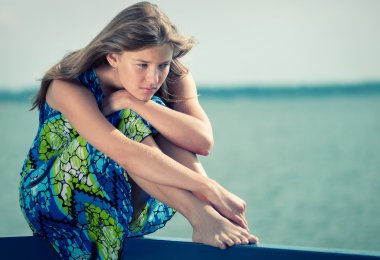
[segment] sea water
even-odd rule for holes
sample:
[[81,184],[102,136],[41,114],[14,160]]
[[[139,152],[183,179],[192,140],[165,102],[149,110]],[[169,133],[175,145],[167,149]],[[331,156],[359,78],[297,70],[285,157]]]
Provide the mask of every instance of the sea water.
[[[238,96],[231,98],[225,97],[213,98],[200,96],[201,103],[211,120],[214,131],[215,145],[210,155],[206,157],[199,157],[209,176],[213,178],[245,200],[248,206],[246,215],[252,233],[260,237],[262,243],[269,244],[380,251],[380,95],[348,95],[314,96],[301,96],[263,97],[257,98]],[[31,232],[19,208],[18,193],[19,173],[23,162],[37,130],[38,112],[29,112],[30,103],[1,101],[0,106],[0,170],[1,174],[0,191],[0,236],[30,235]],[[191,227],[179,213],[161,230],[152,236],[191,238]]]

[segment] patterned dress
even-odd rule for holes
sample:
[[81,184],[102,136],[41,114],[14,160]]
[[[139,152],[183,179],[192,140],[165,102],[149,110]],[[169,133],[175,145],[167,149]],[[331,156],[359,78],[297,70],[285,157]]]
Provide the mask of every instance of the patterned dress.
[[[121,252],[121,247],[124,239],[128,237],[139,236],[153,232],[162,227],[174,214],[174,210],[152,197],[148,198],[142,213],[132,222],[133,207],[131,203],[131,186],[128,180],[128,173],[114,161],[91,145],[79,135],[64,115],[53,109],[46,102],[40,110],[38,131],[21,171],[20,194],[20,204],[24,215],[35,236],[40,236],[50,241],[55,249],[63,259],[117,259]],[[115,112],[107,118],[112,124],[129,138],[140,143],[145,137],[158,133],[153,127],[133,111],[128,109]],[[103,96],[95,70],[90,68],[77,79],[93,93],[100,108]],[[156,102],[164,105],[160,99],[154,96],[152,99]]]

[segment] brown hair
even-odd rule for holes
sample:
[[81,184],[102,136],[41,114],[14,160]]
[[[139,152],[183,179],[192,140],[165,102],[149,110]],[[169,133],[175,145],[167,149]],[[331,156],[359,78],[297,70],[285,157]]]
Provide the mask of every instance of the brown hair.
[[148,2],[139,2],[123,10],[84,48],[80,49],[69,54],[47,71],[41,81],[40,89],[35,97],[32,108],[33,109],[37,107],[40,109],[45,101],[47,91],[50,84],[54,79],[74,80],[81,74],[91,67],[95,67],[108,62],[106,58],[107,54],[112,53],[120,53],[124,51],[133,51],[151,47],[163,44],[169,44],[173,49],[173,56],[168,76],[157,94],[166,101],[170,102],[174,101],[168,89],[168,85],[188,73],[187,69],[178,59],[190,51],[194,43],[193,37],[186,37],[178,33],[176,27],[172,24],[167,16],[155,5]]

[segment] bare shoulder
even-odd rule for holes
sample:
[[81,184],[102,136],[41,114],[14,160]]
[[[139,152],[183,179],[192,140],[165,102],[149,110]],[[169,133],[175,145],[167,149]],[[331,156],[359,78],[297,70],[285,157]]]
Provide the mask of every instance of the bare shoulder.
[[63,80],[57,79],[51,82],[48,89],[46,96],[46,100],[50,107],[62,112],[62,107],[67,103],[72,102],[73,99],[83,98],[84,99],[92,97],[90,91],[78,82],[74,81]]
[[50,84],[46,98],[49,105],[63,114],[77,132],[88,142],[99,150],[106,154],[121,165],[125,165],[125,155],[129,148],[125,149],[125,143],[127,139],[120,131],[116,131],[115,127],[109,122],[107,120],[101,112],[94,96],[86,87],[78,82],[74,82],[62,80],[55,80]]

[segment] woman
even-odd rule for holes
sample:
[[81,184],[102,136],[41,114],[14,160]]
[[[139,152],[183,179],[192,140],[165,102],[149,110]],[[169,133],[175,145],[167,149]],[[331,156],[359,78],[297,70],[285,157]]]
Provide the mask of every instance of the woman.
[[[87,258],[116,259],[120,253],[124,238],[151,233],[162,227],[178,211],[188,219],[193,228],[193,241],[223,248],[237,244],[257,243],[257,238],[249,233],[245,215],[245,203],[238,197],[224,189],[218,183],[207,177],[195,154],[207,155],[213,143],[211,124],[198,102],[195,84],[187,70],[178,60],[192,48],[193,40],[179,34],[169,20],[156,6],[142,1],[122,11],[85,47],[65,57],[45,74],[33,108],[38,107],[40,112],[38,132],[21,172],[20,195],[21,208],[34,234],[48,239],[61,257],[66,259]],[[162,99],[171,107],[166,107]]]

